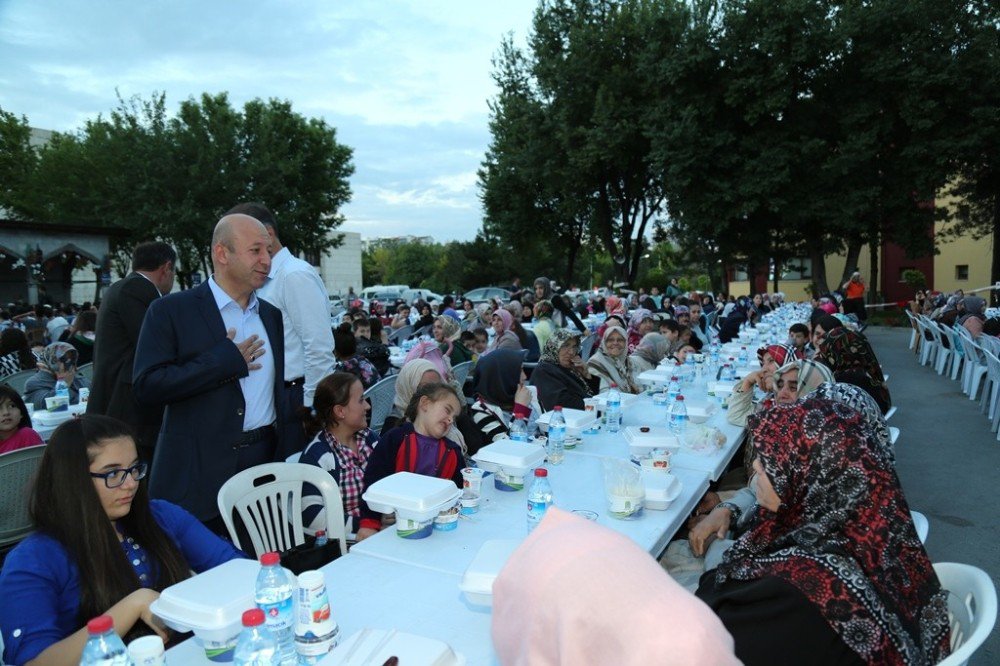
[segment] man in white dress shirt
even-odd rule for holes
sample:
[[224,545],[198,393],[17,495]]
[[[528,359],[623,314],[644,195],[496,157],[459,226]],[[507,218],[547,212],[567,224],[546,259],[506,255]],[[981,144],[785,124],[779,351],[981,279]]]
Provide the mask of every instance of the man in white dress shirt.
[[284,332],[285,365],[284,376],[286,406],[282,427],[287,447],[300,452],[307,444],[300,414],[301,407],[311,407],[316,387],[320,380],[334,372],[334,342],[330,322],[328,293],[322,280],[314,268],[307,262],[296,257],[281,243],[274,214],[261,203],[252,202],[236,205],[226,214],[243,214],[256,218],[265,226],[270,237],[271,266],[268,281],[256,293],[263,299],[276,306],[282,313]]

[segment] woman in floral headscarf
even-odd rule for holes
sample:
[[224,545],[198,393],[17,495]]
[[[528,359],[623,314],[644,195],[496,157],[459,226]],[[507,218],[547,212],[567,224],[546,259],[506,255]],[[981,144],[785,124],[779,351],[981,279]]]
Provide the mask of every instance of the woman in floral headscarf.
[[862,415],[839,404],[818,400],[776,407],[751,417],[748,426],[758,454],[755,464],[758,505],[750,529],[726,551],[719,566],[703,575],[697,595],[715,611],[735,640],[737,658],[750,665],[775,663],[777,649],[783,662],[819,664],[932,664],[949,654],[947,598],[918,537],[897,476],[867,432]]
[[79,400],[79,389],[91,387],[88,380],[77,374],[78,352],[71,344],[64,342],[56,342],[45,347],[40,355],[37,373],[27,380],[24,390],[25,402],[33,405],[36,410],[46,410],[46,398],[55,396],[55,387],[58,380],[64,381],[69,388],[70,404],[77,404]]
[[635,381],[630,359],[627,349],[625,330],[617,327],[612,327],[607,329],[601,341],[599,349],[587,360],[587,367],[592,377],[596,374],[600,379],[600,390],[608,390],[613,383],[623,392],[631,394],[641,393],[642,389]]
[[880,365],[868,341],[860,334],[842,327],[828,332],[820,344],[817,353],[817,359],[831,369],[837,380],[860,386],[870,393],[885,414],[891,407],[892,402]]
[[595,394],[599,378],[591,375],[579,355],[580,344],[578,335],[565,329],[556,329],[549,338],[540,356],[540,360],[531,377],[533,385],[537,387],[539,401],[543,410],[548,411],[558,405],[567,408],[584,409],[584,399]]
[[629,358],[629,362],[633,370],[633,375],[637,376],[643,372],[655,369],[668,354],[671,347],[671,341],[665,336],[659,333],[648,333],[642,339],[640,343]]
[[517,351],[523,349],[516,335],[512,330],[513,318],[510,312],[502,308],[498,308],[493,313],[491,321],[492,327],[495,333],[494,338],[488,347],[485,353],[489,353],[498,349],[509,349]]
[[459,322],[450,316],[440,314],[434,321],[432,332],[442,354],[448,357],[453,367],[461,363],[472,360],[472,352],[458,341],[462,331]]
[[653,331],[655,326],[655,322],[650,310],[643,308],[638,308],[632,314],[629,321],[627,345],[628,343],[628,353],[633,353],[641,341],[643,336]]
[[741,427],[745,426],[747,417],[754,412],[756,407],[753,400],[755,386],[766,393],[765,399],[769,398],[773,399],[775,392],[774,388],[775,374],[779,368],[794,360],[801,359],[802,355],[793,346],[781,344],[774,344],[761,347],[756,352],[761,365],[761,369],[750,373],[735,386],[729,402],[729,409],[727,415],[727,419],[730,423]]

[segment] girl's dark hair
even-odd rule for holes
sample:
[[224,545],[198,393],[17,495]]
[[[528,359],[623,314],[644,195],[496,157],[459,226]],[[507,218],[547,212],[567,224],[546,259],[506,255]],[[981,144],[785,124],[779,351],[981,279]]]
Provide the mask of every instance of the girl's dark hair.
[[476,339],[483,338],[489,339],[488,331],[485,329],[477,329],[473,332]]
[[37,362],[31,351],[26,334],[22,330],[13,327],[9,327],[0,332],[0,356],[5,356],[17,352],[21,370],[31,370],[37,368]]
[[[128,425],[111,417],[88,414],[64,423],[54,431],[42,457],[30,504],[30,514],[37,529],[59,542],[77,567],[80,590],[80,600],[77,621],[78,626],[99,615],[141,586],[137,575],[122,548],[113,525],[104,510],[95,487],[95,479],[89,476],[89,465],[106,440],[123,437],[135,438]],[[175,544],[154,519],[150,505],[147,478],[139,482],[128,514],[117,521],[120,532],[132,538],[147,551],[155,578],[151,587],[158,591],[190,577],[190,567]]]
[[686,344],[694,348],[697,352],[701,352],[703,348],[703,341],[696,335],[692,335]]
[[381,341],[381,335],[383,328],[381,318],[372,316],[369,320],[372,340],[379,342]]
[[97,314],[94,310],[84,310],[79,313],[74,320],[73,327],[75,332],[93,332],[96,330]]
[[18,429],[26,427],[32,427],[32,423],[22,396],[14,389],[10,386],[6,384],[0,384],[0,403],[5,399],[9,399],[21,413],[21,418],[18,425]]
[[317,385],[313,400],[313,408],[301,407],[299,412],[308,440],[311,441],[322,430],[331,425],[336,425],[332,412],[333,407],[338,405],[345,406],[349,403],[351,390],[355,382],[362,381],[356,375],[346,372],[335,372],[322,379]]
[[682,329],[686,328],[673,319],[666,320],[659,321],[659,327],[665,327],[672,332],[679,333]]
[[461,400],[456,390],[448,384],[437,382],[432,382],[418,387],[411,398],[404,413],[405,419],[410,422],[414,422],[418,411],[420,401],[424,397],[428,397],[432,402],[436,402],[448,396],[452,396],[461,404]]
[[349,358],[354,356],[357,351],[357,344],[356,339],[352,331],[352,325],[348,322],[344,322],[334,330],[333,334],[334,338],[335,350],[338,357]]

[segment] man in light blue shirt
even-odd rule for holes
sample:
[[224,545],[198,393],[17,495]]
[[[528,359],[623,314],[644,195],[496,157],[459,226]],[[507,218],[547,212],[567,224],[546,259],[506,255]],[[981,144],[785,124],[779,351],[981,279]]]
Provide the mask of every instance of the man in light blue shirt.
[[166,407],[155,451],[149,489],[152,496],[180,504],[217,533],[227,533],[217,507],[217,494],[223,483],[238,472],[260,464],[287,458],[278,424],[282,420],[284,359],[282,315],[274,306],[256,297],[255,291],[263,285],[270,271],[269,238],[261,222],[247,215],[227,215],[218,222],[212,241],[213,276],[200,286],[156,299],[146,312],[136,350],[133,378],[133,391],[138,402]]

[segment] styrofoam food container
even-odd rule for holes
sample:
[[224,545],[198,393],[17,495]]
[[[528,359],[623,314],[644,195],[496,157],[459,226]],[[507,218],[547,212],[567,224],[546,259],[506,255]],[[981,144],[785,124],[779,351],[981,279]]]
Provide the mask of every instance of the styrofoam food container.
[[709,395],[713,395],[719,398],[725,398],[731,395],[734,391],[737,382],[733,381],[711,381],[707,386]]
[[492,443],[481,448],[473,457],[479,467],[494,474],[494,486],[501,491],[514,491],[523,489],[525,476],[533,469],[544,463],[546,453],[544,447],[534,442],[525,442],[504,439]]
[[213,661],[232,661],[236,642],[242,628],[241,619],[244,611],[255,607],[254,595],[255,583],[260,567],[257,561],[237,558],[166,588],[150,606],[150,610],[169,627],[180,632],[194,631],[203,644],[208,658]]
[[[596,412],[590,411],[565,408],[562,410],[567,428],[567,434],[572,434],[577,436],[581,435],[582,431],[590,427],[596,420]],[[538,418],[536,423],[542,431],[547,433],[549,422],[554,410],[543,414]]]
[[[383,664],[392,657],[397,657],[400,664],[432,664],[436,666],[464,666],[467,662],[464,656],[455,652],[449,645],[439,640],[393,630],[373,629],[365,628],[347,638],[317,663],[322,666],[331,666],[347,663],[360,663],[359,658],[366,664]],[[347,662],[347,656],[350,652],[352,661]]]
[[492,606],[492,590],[494,582],[510,556],[521,543],[517,540],[498,539],[484,541],[477,554],[464,573],[458,587],[463,593],[469,602],[476,605],[487,606]]
[[646,371],[638,375],[636,379],[641,383],[645,385],[650,385],[667,384],[672,376],[676,376],[676,366],[659,366],[655,369]]
[[37,410],[33,412],[32,421],[42,426],[56,426],[71,419],[75,416],[85,413],[87,405],[85,402],[84,404],[70,405],[65,409],[59,411]]
[[715,412],[717,408],[716,404],[712,402],[690,402],[686,407],[689,420],[693,423],[700,424],[706,422]]
[[659,471],[643,469],[641,472],[645,491],[644,507],[651,510],[666,510],[679,495],[683,486],[679,479],[671,473],[664,473]]
[[402,518],[420,522],[430,521],[443,509],[453,505],[463,493],[450,479],[443,479],[407,472],[397,472],[374,483],[363,493],[363,498],[373,510],[382,513],[397,513],[397,519]]
[[[634,402],[639,396],[625,392],[621,392],[621,404],[622,408]],[[602,409],[606,407],[607,403],[608,392],[606,391],[594,397],[594,399]]]
[[641,458],[647,456],[655,449],[665,449],[673,453],[680,449],[680,440],[665,427],[649,427],[649,432],[642,432],[640,426],[630,426],[623,429],[623,434],[628,444],[632,455]]

